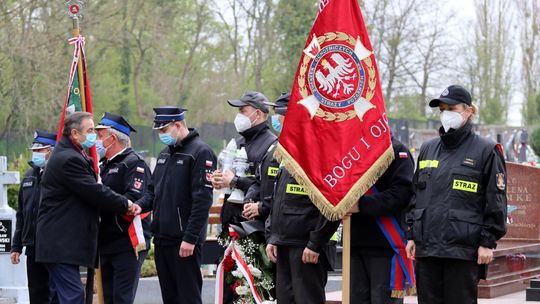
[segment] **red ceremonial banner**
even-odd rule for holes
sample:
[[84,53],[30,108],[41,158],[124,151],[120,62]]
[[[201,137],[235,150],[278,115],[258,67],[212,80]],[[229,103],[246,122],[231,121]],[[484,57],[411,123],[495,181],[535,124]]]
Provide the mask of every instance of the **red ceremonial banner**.
[[306,43],[297,71],[283,128],[275,155],[305,189],[313,202],[328,219],[335,220],[341,218],[376,181],[385,171],[393,159],[394,155],[391,143],[390,131],[374,54],[357,0],[322,0],[319,6],[319,13]]

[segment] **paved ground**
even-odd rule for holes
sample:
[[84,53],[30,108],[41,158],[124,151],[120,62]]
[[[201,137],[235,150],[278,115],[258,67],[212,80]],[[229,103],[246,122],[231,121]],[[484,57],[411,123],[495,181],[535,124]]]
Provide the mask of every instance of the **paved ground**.
[[[161,297],[157,278],[143,278],[140,282],[135,304],[156,304],[161,303]],[[478,304],[519,304],[536,303],[534,302],[525,302],[525,291],[515,293],[493,299],[479,299]],[[213,304],[214,300],[215,280],[212,278],[205,278],[203,285],[203,304]],[[341,276],[330,276],[326,289],[330,296],[334,295],[341,290]],[[416,297],[405,297],[405,304],[417,304]]]

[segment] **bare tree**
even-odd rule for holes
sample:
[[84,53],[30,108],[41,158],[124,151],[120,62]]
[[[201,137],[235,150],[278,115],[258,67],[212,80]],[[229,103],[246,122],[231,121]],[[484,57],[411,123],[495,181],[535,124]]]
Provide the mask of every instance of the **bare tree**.
[[451,29],[455,29],[455,25],[452,21],[455,17],[454,12],[442,8],[440,1],[433,1],[431,2],[425,2],[420,13],[423,17],[417,20],[417,24],[418,34],[417,39],[414,40],[414,47],[411,52],[406,54],[400,53],[399,58],[400,65],[404,68],[414,85],[415,91],[419,91],[419,96],[418,105],[420,110],[419,115],[425,118],[428,90],[436,77],[440,77],[445,70],[449,68],[449,63],[453,58],[449,57],[453,54],[456,54],[456,50],[452,47],[448,37]]
[[511,43],[512,30],[511,25],[512,17],[509,2],[501,0],[492,1],[484,0],[475,1],[476,21],[474,33],[466,48],[472,48],[473,52],[468,52],[464,49],[464,54],[469,55],[464,59],[467,63],[466,74],[473,97],[480,109],[479,119],[484,123],[491,124],[505,122],[511,87],[513,82],[511,69],[514,55],[512,48],[508,47]]

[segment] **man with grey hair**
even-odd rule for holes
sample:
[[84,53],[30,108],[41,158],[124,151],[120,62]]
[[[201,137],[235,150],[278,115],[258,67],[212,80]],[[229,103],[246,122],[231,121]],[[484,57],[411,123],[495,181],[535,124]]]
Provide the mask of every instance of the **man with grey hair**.
[[[105,303],[126,304],[133,303],[137,288],[141,267],[146,257],[150,244],[150,220],[149,213],[142,214],[142,225],[132,217],[102,209],[98,245]],[[136,153],[131,147],[130,134],[137,131],[121,116],[105,112],[97,127],[98,135],[96,147],[102,162],[100,168],[100,174],[103,184],[133,201],[140,199],[151,181],[151,173],[142,156]],[[139,242],[144,236],[145,244]],[[130,238],[130,235],[138,237]],[[140,234],[144,231],[144,235]]]
[[50,158],[41,183],[41,202],[39,208],[36,232],[36,261],[45,264],[50,276],[49,280],[51,292],[56,296],[59,303],[80,304],[84,303],[84,289],[80,279],[79,266],[92,268],[96,265],[99,218],[100,209],[104,209],[121,214],[139,215],[141,209],[130,200],[97,181],[97,175],[94,169],[93,159],[87,156],[86,149],[90,149],[95,144],[96,136],[92,114],[85,112],[77,112],[66,118],[63,127],[62,137],[55,148]]

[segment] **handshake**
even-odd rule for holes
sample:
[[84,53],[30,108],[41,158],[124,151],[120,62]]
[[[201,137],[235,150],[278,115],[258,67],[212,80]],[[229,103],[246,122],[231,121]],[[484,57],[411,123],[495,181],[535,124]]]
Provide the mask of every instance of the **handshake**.
[[142,211],[141,207],[137,204],[132,202],[132,201],[128,199],[128,206],[127,215],[136,216],[140,215],[141,211]]

